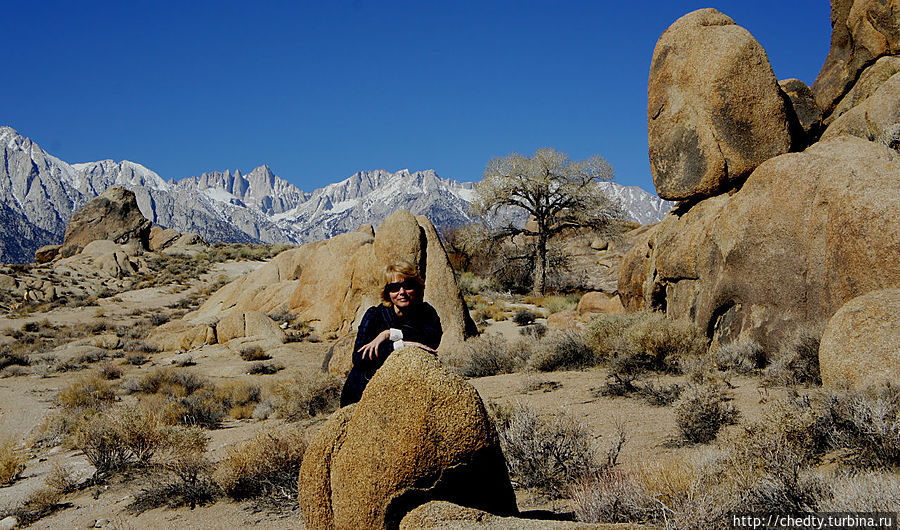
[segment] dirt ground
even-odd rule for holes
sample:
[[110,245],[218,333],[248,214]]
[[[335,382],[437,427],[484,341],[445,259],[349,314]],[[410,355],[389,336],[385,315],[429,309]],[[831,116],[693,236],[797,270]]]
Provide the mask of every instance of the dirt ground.
[[[597,391],[607,379],[603,369],[542,373],[516,373],[469,380],[486,402],[527,404],[541,414],[550,415],[565,412],[592,432],[598,451],[605,451],[620,429],[628,439],[619,458],[623,464],[694,452],[703,449],[671,443],[677,431],[671,407],[653,407],[638,399],[603,397]],[[250,502],[219,501],[211,505],[194,508],[157,508],[135,516],[124,509],[146,485],[146,478],[125,476],[98,487],[92,487],[66,497],[64,508],[32,525],[36,528],[222,528],[226,527],[295,528],[304,526],[299,510],[271,511]],[[20,328],[26,322],[48,320],[55,323],[71,325],[103,318],[117,325],[129,325],[149,313],[171,311],[165,308],[223,275],[233,278],[261,266],[260,262],[221,263],[187,290],[162,287],[125,292],[101,301],[99,307],[62,308],[13,320],[0,318],[0,330]],[[79,376],[79,371],[0,378],[0,439],[11,438],[24,447],[47,415],[56,410],[56,395]],[[54,464],[60,463],[82,480],[91,476],[93,469],[81,453],[56,447],[32,451],[23,476],[10,487],[0,488],[0,509],[16,506],[41,485]],[[239,339],[224,345],[208,346],[188,353],[195,364],[190,369],[214,379],[250,378],[261,383],[280,375],[246,375],[247,364],[236,353],[253,341]],[[270,352],[274,361],[286,366],[280,376],[297,372],[312,374],[320,368],[330,342],[286,344]],[[223,457],[229,446],[282,422],[278,420],[227,420],[220,429],[209,431],[208,456],[214,461]],[[734,402],[745,420],[758,418],[763,400],[776,398],[777,390],[763,393],[754,378],[732,378]],[[552,502],[526,491],[517,492],[520,509],[569,510],[565,501]],[[178,360],[171,354],[151,354],[151,362],[141,366],[122,365],[125,380]],[[487,332],[517,338],[517,326],[509,321],[489,324]],[[315,429],[325,418],[309,421],[308,429]],[[675,377],[661,376],[661,382],[678,381]]]

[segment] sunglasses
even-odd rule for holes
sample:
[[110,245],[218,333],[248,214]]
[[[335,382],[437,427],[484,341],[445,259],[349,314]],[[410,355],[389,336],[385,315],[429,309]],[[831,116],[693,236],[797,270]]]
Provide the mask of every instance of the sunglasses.
[[390,293],[399,292],[401,287],[408,291],[414,290],[420,287],[419,283],[413,278],[409,278],[401,282],[394,282],[386,284],[386,290]]

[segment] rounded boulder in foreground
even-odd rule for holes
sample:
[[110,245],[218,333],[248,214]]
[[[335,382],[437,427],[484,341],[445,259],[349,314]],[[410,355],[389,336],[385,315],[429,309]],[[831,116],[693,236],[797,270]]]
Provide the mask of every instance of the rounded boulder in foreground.
[[415,348],[406,348],[392,354],[368,384],[359,403],[344,408],[330,418],[310,442],[299,475],[298,498],[307,528],[396,528],[404,515],[417,506],[432,500],[444,500],[502,515],[517,514],[515,498],[495,429],[478,394],[472,386],[443,367],[434,355]]
[[889,288],[870,292],[855,298],[843,305],[828,322],[820,344],[819,359],[823,385],[832,387],[847,386],[860,389],[869,386],[876,386],[886,382],[900,381],[900,288]]

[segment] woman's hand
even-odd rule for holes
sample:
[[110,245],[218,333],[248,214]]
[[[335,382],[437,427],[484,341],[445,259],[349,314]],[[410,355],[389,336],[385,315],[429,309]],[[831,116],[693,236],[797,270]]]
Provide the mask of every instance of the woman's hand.
[[437,350],[430,347],[421,343],[413,341],[404,341],[404,346],[410,346],[419,348],[434,354],[437,354]]
[[370,342],[357,351],[362,353],[361,358],[375,360],[378,356],[378,348],[383,341],[390,339],[390,330],[388,329],[380,333]]

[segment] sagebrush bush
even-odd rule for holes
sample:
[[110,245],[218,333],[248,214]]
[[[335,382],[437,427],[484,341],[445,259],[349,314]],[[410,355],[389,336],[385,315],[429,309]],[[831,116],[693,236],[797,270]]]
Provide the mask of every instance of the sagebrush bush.
[[547,334],[548,328],[547,326],[541,323],[537,323],[530,325],[526,326],[519,329],[519,333],[524,337],[529,338],[535,340],[540,340]]
[[116,397],[115,389],[104,377],[96,373],[80,376],[73,384],[59,392],[58,401],[64,408],[70,409],[102,408],[112,403]]
[[287,425],[277,429],[257,432],[252,438],[229,448],[227,455],[217,466],[214,474],[215,480],[225,493],[232,498],[241,499],[266,495],[274,496],[289,502],[295,502],[298,474],[306,447],[306,443],[303,431],[295,426]]
[[639,478],[632,473],[619,469],[611,469],[600,473],[582,478],[573,484],[571,490],[573,508],[578,521],[594,523],[646,523],[658,520],[661,509]]
[[530,353],[529,345],[520,343],[511,344],[498,334],[485,334],[469,340],[460,346],[460,351],[455,354],[458,366],[455,371],[464,377],[483,377],[506,373],[512,373],[522,368],[526,359]]
[[298,373],[292,379],[278,381],[270,387],[270,399],[273,410],[283,419],[290,421],[295,421],[308,418],[325,413],[329,413],[338,408],[343,380],[331,374],[318,373],[313,376]]
[[258,361],[267,360],[271,358],[265,351],[263,348],[257,345],[252,345],[243,348],[240,352],[240,356],[243,360],[248,361]]
[[131,460],[132,453],[127,446],[121,432],[117,428],[116,423],[113,416],[103,413],[95,413],[84,416],[76,425],[71,434],[73,446],[82,451],[95,470],[95,476],[99,477],[124,468],[128,466]]
[[557,295],[553,295],[544,298],[535,300],[536,304],[547,309],[550,314],[560,313],[558,312],[575,310],[580,299],[580,295],[569,295],[565,296]]
[[719,345],[713,353],[717,367],[721,371],[733,371],[739,374],[749,374],[754,373],[765,366],[766,360],[766,355],[764,350],[760,344],[754,340],[750,339],[742,339],[723,345]]
[[785,386],[797,384],[812,385],[821,385],[821,380],[818,356],[819,345],[822,331],[817,329],[802,329],[798,330],[791,341],[777,356],[772,364],[765,369],[764,376],[764,384],[769,385]]
[[522,326],[526,326],[532,324],[539,317],[534,312],[528,309],[523,308],[516,311],[512,319],[517,325]]
[[691,386],[684,391],[674,410],[677,424],[684,438],[693,443],[705,443],[713,440],[724,425],[735,423],[738,417],[738,412],[731,403],[723,388],[713,385]]
[[572,370],[580,369],[596,365],[596,357],[594,351],[579,332],[571,330],[559,330],[549,334],[535,347],[535,351],[528,360],[529,367],[539,371]]
[[547,419],[541,417],[531,408],[521,404],[508,407],[492,405],[491,410],[510,474],[522,487],[544,489],[551,497],[558,498],[566,495],[569,485],[581,478],[597,471],[600,466],[595,457],[596,451],[591,434],[569,415],[559,414]]
[[253,362],[248,369],[247,373],[253,375],[271,375],[276,373],[284,368],[284,366],[280,364],[272,362]]
[[0,485],[6,485],[11,484],[20,477],[25,468],[26,459],[23,453],[15,447],[15,442],[11,439],[0,440]]
[[0,350],[0,369],[10,366],[30,366],[30,361],[29,356],[23,352],[10,351],[4,348],[5,349]]

